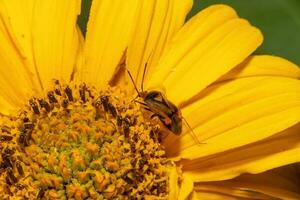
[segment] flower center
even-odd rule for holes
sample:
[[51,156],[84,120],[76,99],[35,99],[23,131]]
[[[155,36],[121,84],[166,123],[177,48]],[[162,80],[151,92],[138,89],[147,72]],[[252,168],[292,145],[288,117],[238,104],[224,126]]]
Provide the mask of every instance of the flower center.
[[47,93],[46,98],[32,98],[27,106],[16,116],[0,118],[2,122],[0,134],[1,148],[1,160],[0,190],[1,194],[6,194],[5,198],[16,197],[26,197],[30,199],[128,199],[155,198],[166,199],[169,191],[169,180],[167,170],[168,166],[172,165],[165,156],[165,152],[159,142],[159,128],[154,124],[147,122],[139,105],[118,88],[109,88],[100,92],[86,84],[74,85],[64,85],[56,81],[52,89]]

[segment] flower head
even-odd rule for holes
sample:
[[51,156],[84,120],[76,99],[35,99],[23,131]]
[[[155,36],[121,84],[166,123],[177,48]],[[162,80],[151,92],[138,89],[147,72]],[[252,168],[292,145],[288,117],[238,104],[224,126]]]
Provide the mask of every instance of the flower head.
[[146,1],[131,0],[125,1],[93,0],[85,39],[76,24],[77,17],[80,12],[80,1],[0,1],[0,95],[1,159],[0,192],[6,194],[5,198],[16,197],[61,199],[65,198],[84,199],[144,198],[153,199],[185,199],[192,194],[194,182],[197,190],[203,182],[228,180],[244,173],[257,173],[299,161],[299,131],[300,95],[300,69],[292,63],[282,58],[267,55],[250,56],[263,41],[261,32],[244,19],[239,18],[233,9],[225,5],[215,5],[205,9],[185,23],[185,18],[192,5],[192,0]]

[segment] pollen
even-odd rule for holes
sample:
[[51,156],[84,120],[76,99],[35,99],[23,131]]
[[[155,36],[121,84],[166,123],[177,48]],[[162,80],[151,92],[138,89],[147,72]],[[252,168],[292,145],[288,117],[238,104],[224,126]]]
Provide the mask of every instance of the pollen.
[[175,165],[166,158],[164,149],[160,142],[160,132],[156,125],[146,119],[139,103],[137,103],[119,88],[111,87],[100,91],[85,84],[62,84],[57,80],[43,98],[31,98],[26,106],[15,116],[1,116],[0,121],[0,192],[4,199],[98,199],[142,199],[146,197],[152,199],[168,199],[169,186],[168,167]]

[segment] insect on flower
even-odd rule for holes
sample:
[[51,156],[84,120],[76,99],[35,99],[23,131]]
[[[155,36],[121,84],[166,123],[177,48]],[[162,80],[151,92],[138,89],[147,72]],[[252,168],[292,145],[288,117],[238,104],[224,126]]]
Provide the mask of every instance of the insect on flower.
[[162,92],[154,90],[148,91],[144,91],[144,89],[143,84],[147,66],[147,63],[145,63],[142,79],[141,86],[141,91],[138,90],[137,87],[129,70],[127,70],[128,73],[138,95],[143,101],[144,102],[135,101],[145,106],[145,109],[153,113],[154,113],[151,117],[152,119],[156,117],[157,120],[157,117],[163,126],[162,128],[161,126],[161,131],[168,133],[167,134],[171,133],[176,135],[180,135],[182,132],[182,121],[184,120],[189,129],[190,129],[194,139],[199,144],[201,143],[195,134],[194,134],[192,129],[187,122],[183,117],[179,108],[176,106],[164,96]]

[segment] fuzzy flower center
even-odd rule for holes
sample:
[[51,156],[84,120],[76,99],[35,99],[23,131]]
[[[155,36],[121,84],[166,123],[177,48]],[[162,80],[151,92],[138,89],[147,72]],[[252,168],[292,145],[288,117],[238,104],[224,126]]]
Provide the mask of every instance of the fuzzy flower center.
[[29,101],[29,105],[20,112],[18,116],[7,117],[5,124],[1,124],[0,137],[1,142],[0,193],[6,195],[3,199],[9,199],[13,197],[25,197],[31,199],[138,199],[167,199],[169,188],[169,180],[167,170],[168,166],[172,165],[165,156],[165,152],[159,142],[160,135],[158,126],[145,120],[143,112],[138,103],[134,102],[126,93],[117,88],[109,88],[100,92],[84,84],[76,85],[64,85],[56,81],[52,89],[47,94],[45,98],[34,98]]

